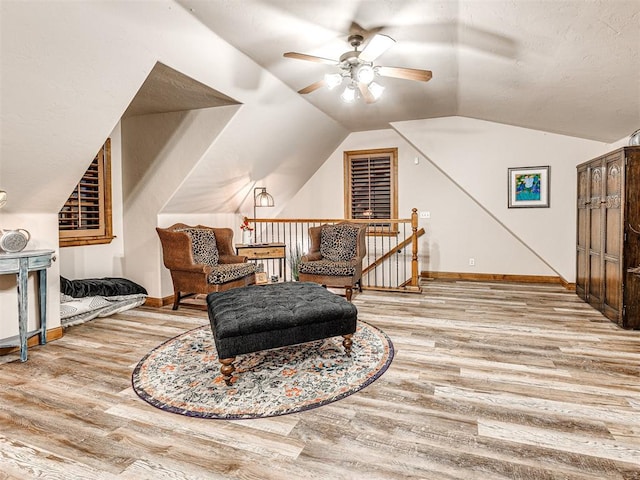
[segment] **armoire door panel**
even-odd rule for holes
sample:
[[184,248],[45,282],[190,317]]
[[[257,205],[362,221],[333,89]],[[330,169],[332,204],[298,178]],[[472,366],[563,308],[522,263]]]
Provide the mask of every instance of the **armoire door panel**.
[[579,296],[584,299],[586,298],[587,272],[587,257],[585,249],[578,249],[577,254],[576,284],[576,291]]
[[589,269],[588,292],[588,302],[595,305],[602,305],[602,291],[603,285],[602,268],[601,266],[602,262],[601,255],[591,252],[589,259]]
[[587,227],[588,225],[586,220],[589,214],[589,210],[584,208],[578,210],[578,217],[579,227],[577,230],[577,245],[585,250],[587,248],[587,244],[588,234]]
[[598,252],[602,251],[602,246],[601,242],[602,236],[602,209],[598,208],[589,208],[589,236],[588,241],[590,250]]
[[588,242],[589,232],[589,225],[588,221],[590,213],[589,206],[589,181],[588,168],[578,169],[577,176],[577,222],[576,241],[577,245],[576,282],[576,292],[582,299],[586,300],[587,292],[588,266],[588,252],[589,246]]
[[609,318],[617,322],[621,319],[619,317],[622,310],[622,291],[621,286],[620,263],[616,260],[605,259],[604,290],[604,301],[605,315]]
[[597,208],[600,203],[603,192],[602,189],[603,186],[602,181],[602,168],[599,164],[600,162],[590,168],[590,172],[591,178],[590,177],[589,187],[591,208]]
[[589,171],[587,167],[585,167],[578,170],[577,175],[577,196],[579,205],[583,204],[584,202],[588,200],[588,187],[590,179],[589,175]]
[[623,235],[621,221],[621,210],[618,208],[607,208],[604,213],[605,225],[605,238],[604,251],[606,255],[620,257],[623,243]]
[[596,308],[601,309],[603,301],[603,289],[604,285],[603,274],[602,243],[602,210],[600,205],[603,193],[602,171],[601,162],[597,162],[590,166],[589,171],[590,176],[589,187],[589,218],[588,222],[589,228],[588,237],[589,251],[587,289],[588,293],[587,298],[588,302]]
[[622,238],[623,232],[621,228],[621,201],[623,172],[622,157],[618,155],[607,156],[605,168],[606,173],[605,192],[605,196],[602,204],[605,208],[604,219],[605,225],[604,229],[605,237],[604,250],[606,255],[614,255],[618,257],[621,255],[623,240]]
[[[577,203],[576,258],[576,292],[606,316],[626,328],[640,328],[640,146],[621,148],[577,166],[577,185],[578,199]],[[585,286],[581,291],[579,284]]]
[[636,275],[631,273],[627,273],[625,282],[624,295],[624,314],[622,320],[622,327],[640,329],[640,275]]

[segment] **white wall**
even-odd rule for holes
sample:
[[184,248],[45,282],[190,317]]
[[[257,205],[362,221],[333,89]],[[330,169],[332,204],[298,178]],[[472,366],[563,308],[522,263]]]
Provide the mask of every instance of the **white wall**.
[[[389,147],[399,147],[399,217],[408,218],[412,207],[431,212],[431,219],[420,219],[420,223],[427,231],[420,244],[420,269],[431,271],[560,276],[571,283],[575,278],[575,166],[613,148],[603,143],[460,117],[393,123],[395,129],[353,133],[336,150],[294,198],[280,216],[288,217],[343,218],[343,151]],[[551,165],[551,208],[507,209],[507,171],[509,167]],[[469,258],[475,258],[475,267],[469,266]]]
[[[149,295],[156,298],[168,295],[161,287],[161,277],[163,273],[161,246],[155,230],[158,225],[158,215],[197,163],[219,136],[231,118],[238,112],[239,106],[226,106],[183,112],[177,112],[131,117],[123,121],[124,196],[125,276],[147,288]],[[215,181],[211,178],[212,189]]]
[[[575,231],[576,165],[607,151],[609,146],[604,143],[461,117],[451,117],[423,121],[394,123],[393,127],[409,141],[442,172],[481,206],[497,222],[501,224],[519,241],[533,252],[558,275],[570,282],[575,281]],[[550,208],[507,209],[507,171],[509,167],[542,166],[550,165]],[[489,273],[495,273],[492,262],[488,262]],[[476,263],[476,271],[482,271],[483,265]],[[494,258],[502,256],[503,252],[496,250]],[[509,260],[518,264],[519,257],[515,256]],[[476,235],[476,230],[468,232]]]
[[86,246],[62,247],[59,255],[60,275],[68,279],[89,278],[96,278],[109,276],[118,277],[123,276],[124,247],[123,224],[122,171],[121,138],[121,124],[119,123],[109,136],[111,140],[111,172],[112,194],[112,225],[114,238],[110,243]]

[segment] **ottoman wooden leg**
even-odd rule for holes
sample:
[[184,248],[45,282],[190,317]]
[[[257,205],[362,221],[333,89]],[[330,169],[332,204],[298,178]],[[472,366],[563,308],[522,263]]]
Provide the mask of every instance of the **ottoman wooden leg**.
[[351,357],[352,338],[353,334],[347,334],[342,336],[344,338],[342,343],[344,347],[346,355],[349,357]]
[[219,360],[222,365],[220,369],[224,380],[227,386],[231,386],[232,373],[234,372],[235,368],[233,365],[233,361],[235,360],[235,356],[230,358],[220,359]]

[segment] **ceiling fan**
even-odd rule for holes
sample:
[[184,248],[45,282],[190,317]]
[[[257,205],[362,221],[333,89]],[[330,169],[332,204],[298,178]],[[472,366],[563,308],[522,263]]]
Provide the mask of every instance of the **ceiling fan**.
[[385,34],[375,34],[362,50],[358,50],[365,38],[359,34],[353,34],[348,37],[348,42],[354,49],[344,53],[336,60],[295,52],[288,52],[283,54],[284,57],[338,66],[341,72],[332,74],[326,74],[324,79],[317,81],[297,92],[302,94],[310,93],[326,85],[330,90],[340,86],[346,79],[347,85],[341,96],[344,101],[348,103],[353,102],[361,94],[366,103],[374,103],[381,95],[384,90],[383,86],[374,81],[377,76],[390,77],[426,82],[432,78],[432,71],[399,67],[390,67],[375,65],[374,61],[394,44],[395,40]]

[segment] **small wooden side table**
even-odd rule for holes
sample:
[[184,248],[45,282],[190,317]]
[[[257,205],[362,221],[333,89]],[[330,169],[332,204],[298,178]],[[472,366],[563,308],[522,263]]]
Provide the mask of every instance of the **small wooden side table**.
[[[47,274],[46,269],[50,267],[53,260],[54,250],[32,250],[15,253],[0,253],[0,274],[16,274],[17,279],[19,335],[0,340],[0,348],[20,345],[20,358],[21,362],[27,361],[27,339],[39,333],[40,340],[39,344],[46,345],[46,326],[47,314],[46,310],[47,300]],[[27,297],[28,287],[28,275],[29,271],[38,271],[38,279],[39,317],[40,322],[39,328],[27,333],[28,323],[28,301]]]
[[279,268],[284,280],[286,281],[286,271],[284,268],[284,261],[286,257],[286,243],[263,243],[259,244],[235,244],[237,255],[245,256],[251,260],[260,260],[275,259],[279,260]]

